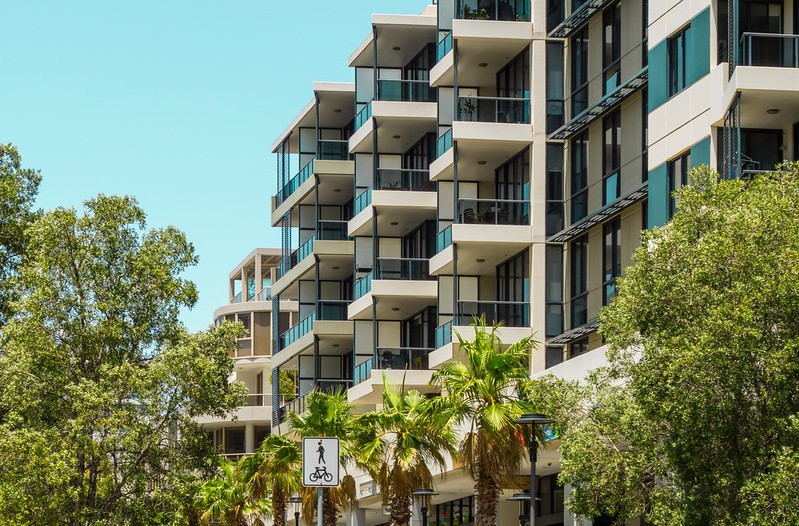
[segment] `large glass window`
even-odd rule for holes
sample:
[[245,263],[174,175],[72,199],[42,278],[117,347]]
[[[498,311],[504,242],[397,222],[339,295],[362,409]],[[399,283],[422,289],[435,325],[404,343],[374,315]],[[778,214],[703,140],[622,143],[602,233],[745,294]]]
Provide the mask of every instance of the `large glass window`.
[[610,93],[620,84],[621,63],[621,11],[620,4],[616,3],[605,9],[603,13],[603,95]]
[[691,26],[687,26],[668,39],[667,45],[668,57],[668,78],[669,96],[674,95],[686,87],[686,71],[687,57],[686,40],[688,31]]
[[619,108],[603,120],[603,206],[617,199],[620,195],[621,139],[621,110]]
[[589,42],[588,35],[588,29],[587,27],[573,35],[570,43],[572,63],[571,76],[571,106],[572,118],[578,115],[588,107],[588,56],[589,52],[588,47]]
[[669,189],[669,218],[673,217],[676,210],[676,200],[673,193],[680,188],[688,183],[688,172],[690,168],[690,152],[686,152],[685,154],[669,162],[667,166]]
[[562,333],[564,329],[563,324],[563,251],[561,245],[546,245],[546,337],[556,336]]
[[563,198],[564,194],[563,185],[563,147],[561,143],[548,143],[546,147],[546,163],[547,167],[546,190],[546,235],[552,235],[560,231],[564,228],[564,215]]
[[570,149],[571,151],[571,223],[573,224],[586,216],[588,212],[588,187],[587,183],[588,173],[588,134],[587,130],[571,141]]
[[587,281],[588,247],[588,236],[586,235],[570,243],[570,258],[571,262],[570,266],[571,300],[571,328],[579,327],[587,323],[588,292]]
[[546,43],[547,63],[546,77],[547,105],[547,120],[546,129],[547,133],[552,133],[564,124],[564,60],[563,43],[559,41],[555,41]]
[[620,237],[621,225],[621,218],[618,216],[605,224],[603,228],[604,237],[603,252],[603,305],[608,305],[616,293],[616,280],[621,272],[621,241]]

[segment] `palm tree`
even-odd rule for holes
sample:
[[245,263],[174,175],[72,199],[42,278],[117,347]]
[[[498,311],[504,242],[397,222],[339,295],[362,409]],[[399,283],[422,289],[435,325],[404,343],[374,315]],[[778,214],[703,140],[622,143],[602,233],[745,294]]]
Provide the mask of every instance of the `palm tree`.
[[288,498],[301,489],[301,467],[302,463],[300,447],[297,442],[281,435],[269,435],[259,447],[260,463],[250,480],[250,489],[252,497],[257,498],[271,492],[271,505],[273,512],[273,526],[285,526],[285,517]]
[[376,434],[372,442],[365,445],[364,452],[376,460],[369,463],[373,467],[370,473],[380,487],[383,500],[391,505],[390,526],[407,526],[411,517],[412,492],[419,488],[429,488],[433,486],[433,475],[430,468],[437,467],[441,473],[445,471],[445,453],[454,456],[457,442],[449,417],[441,412],[437,412],[428,399],[417,390],[405,391],[405,387],[388,385],[384,377],[383,406],[381,410],[368,413],[362,416],[362,424],[375,430]]
[[257,458],[248,457],[237,463],[222,459],[219,475],[202,485],[196,497],[199,506],[203,511],[201,518],[203,524],[208,524],[212,521],[216,521],[224,526],[263,526],[260,516],[268,514],[269,510],[268,502],[264,499],[251,499],[247,490],[247,484],[254,472],[258,462]]
[[[348,401],[344,392],[340,390],[331,394],[318,391],[310,392],[306,398],[305,411],[301,414],[289,413],[290,427],[301,436],[319,436],[338,437],[340,441],[340,456],[341,466],[345,472],[348,463],[352,462],[366,469],[366,461],[360,446],[367,442],[374,432],[359,425],[358,420],[352,413],[352,406]],[[351,475],[345,475],[337,488],[325,488],[323,504],[323,522],[325,526],[336,526],[339,515],[337,510],[356,503],[355,481]],[[311,523],[316,503],[316,490],[312,488],[303,488],[303,518],[307,523]]]
[[519,472],[521,461],[526,451],[524,436],[530,432],[513,422],[523,414],[532,412],[532,405],[526,397],[530,383],[528,368],[530,353],[537,343],[531,338],[525,338],[503,350],[496,325],[487,330],[484,317],[473,322],[475,333],[473,341],[466,341],[458,335],[461,350],[466,354],[466,362],[452,361],[444,364],[434,374],[430,382],[444,389],[439,408],[450,413],[457,425],[464,426],[466,430],[459,448],[461,458],[473,481],[477,499],[476,526],[495,526],[498,500],[502,487],[511,487]]

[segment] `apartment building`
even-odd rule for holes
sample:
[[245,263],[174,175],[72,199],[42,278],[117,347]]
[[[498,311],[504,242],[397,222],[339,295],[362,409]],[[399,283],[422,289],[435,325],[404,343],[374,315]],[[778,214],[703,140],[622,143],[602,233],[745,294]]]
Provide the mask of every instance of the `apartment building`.
[[[298,319],[290,329],[274,331],[273,379],[287,369],[299,376],[297,398],[273,410],[273,421],[279,424],[287,410],[301,410],[304,396],[314,388],[346,387],[349,399],[365,410],[379,404],[384,376],[424,391],[435,368],[460,356],[455,332],[468,339],[473,315],[504,324],[500,332],[504,345],[533,334],[541,343],[531,359],[530,375],[553,374],[576,379],[605,362],[605,348],[598,330],[598,313],[616,294],[616,283],[640,242],[641,230],[665,225],[677,206],[671,193],[688,182],[688,170],[705,163],[728,177],[743,177],[796,157],[799,150],[799,0],[440,0],[417,15],[374,14],[368,38],[349,56],[354,84],[316,83],[309,103],[274,144],[277,161],[277,192],[273,201],[272,225],[282,228],[282,256],[273,285],[273,316],[280,314],[280,299],[298,302]],[[570,489],[557,486],[558,459],[553,447],[539,458],[540,489],[539,525],[581,524],[562,507]],[[472,486],[454,470],[440,486],[433,517],[443,526],[470,522]],[[360,525],[385,523],[370,481],[363,480]],[[519,511],[504,502],[499,522],[514,525]]]
[[[228,303],[214,311],[214,322],[217,326],[226,321],[242,323],[246,331],[246,335],[238,339],[236,348],[229,354],[235,364],[230,380],[243,382],[248,392],[245,404],[227,418],[204,416],[196,419],[208,433],[209,440],[220,454],[233,459],[252,453],[271,431],[273,400],[271,382],[272,365],[273,305],[271,290],[272,269],[282,260],[280,248],[256,248],[245,257],[228,275]],[[278,328],[286,329],[292,325],[297,312],[297,304],[285,300],[280,303]],[[282,399],[278,396],[278,406]]]

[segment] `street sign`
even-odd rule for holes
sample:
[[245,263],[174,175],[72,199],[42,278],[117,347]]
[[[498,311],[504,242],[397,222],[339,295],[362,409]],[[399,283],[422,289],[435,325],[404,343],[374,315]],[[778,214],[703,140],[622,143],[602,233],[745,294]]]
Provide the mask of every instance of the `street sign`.
[[339,441],[338,437],[303,437],[303,486],[308,487],[334,487],[339,485],[339,470],[340,462]]

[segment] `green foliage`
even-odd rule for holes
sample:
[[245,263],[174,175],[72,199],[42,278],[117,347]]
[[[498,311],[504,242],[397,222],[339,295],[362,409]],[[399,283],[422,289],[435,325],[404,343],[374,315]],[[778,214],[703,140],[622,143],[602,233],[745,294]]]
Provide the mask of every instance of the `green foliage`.
[[179,277],[182,271],[196,260],[191,246],[176,228],[146,230],[145,215],[132,198],[100,196],[86,203],[86,213],[61,208],[44,214],[30,227],[28,251],[19,269],[17,313],[4,329],[0,362],[0,412],[5,411],[5,419],[0,425],[0,524],[130,524],[171,524],[198,479],[213,468],[211,447],[192,418],[202,414],[221,415],[241,403],[242,387],[227,383],[233,365],[227,354],[243,330],[230,323],[199,334],[187,334],[178,321],[179,308],[191,306],[196,298],[195,285]]
[[262,459],[258,454],[241,459],[236,463],[225,460],[221,461],[218,475],[204,483],[199,489],[195,497],[197,506],[202,511],[201,520],[204,525],[213,523],[225,526],[264,526],[263,517],[271,514],[271,508],[269,499],[265,497],[253,498],[250,493],[249,485]]
[[15,296],[12,282],[26,249],[28,237],[25,230],[38,215],[33,210],[33,206],[41,179],[39,172],[35,170],[22,168],[20,155],[14,146],[0,144],[0,330],[12,313],[12,303]]
[[721,181],[716,173],[704,168],[692,172],[693,185],[677,192],[679,208],[670,224],[645,235],[643,246],[635,252],[634,264],[619,281],[618,297],[601,313],[602,333],[610,346],[611,370],[592,380],[581,397],[584,409],[599,401],[598,409],[563,417],[563,480],[575,485],[573,508],[589,516],[600,511],[617,511],[619,520],[641,514],[652,524],[799,524],[797,470],[799,397],[795,396],[799,377],[799,205],[799,165],[790,164],[780,172],[757,176],[752,180]]
[[475,484],[477,499],[476,525],[481,526],[494,526],[497,514],[497,504],[502,487],[512,487],[520,469],[521,461],[527,450],[522,439],[526,430],[513,422],[523,414],[534,412],[530,396],[529,359],[535,343],[531,338],[525,338],[503,349],[497,326],[488,329],[484,319],[477,319],[473,325],[475,333],[474,340],[468,341],[458,335],[460,350],[466,354],[466,362],[451,361],[444,364],[432,376],[432,383],[443,389],[443,394],[440,400],[440,410],[451,416],[456,424],[465,426],[467,430],[460,446],[460,456]]
[[302,460],[300,447],[298,443],[282,435],[269,435],[259,448],[260,464],[250,480],[250,493],[255,499],[271,492],[271,507],[275,512],[273,520],[274,526],[284,526],[287,503],[292,494],[300,490],[302,482]]

